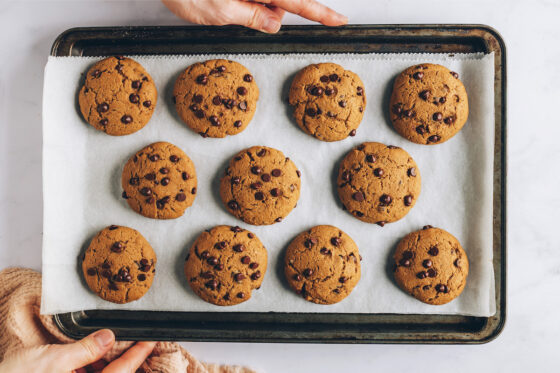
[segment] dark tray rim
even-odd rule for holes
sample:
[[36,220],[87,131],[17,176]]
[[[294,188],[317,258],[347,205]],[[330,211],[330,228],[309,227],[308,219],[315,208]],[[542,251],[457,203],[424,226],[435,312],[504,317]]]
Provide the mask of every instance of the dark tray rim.
[[[359,34],[369,31],[377,32],[386,31],[396,32],[401,31],[408,32],[431,31],[436,34],[421,36],[427,41],[445,37],[437,32],[457,32],[456,38],[473,37],[461,34],[467,32],[477,32],[489,51],[499,52],[500,58],[496,58],[496,64],[499,65],[500,82],[495,85],[500,91],[496,98],[496,139],[500,142],[501,148],[499,154],[495,153],[495,166],[498,160],[501,169],[499,177],[499,202],[496,202],[496,179],[494,185],[494,207],[498,203],[501,213],[493,218],[499,220],[500,230],[496,232],[496,222],[494,222],[494,235],[499,234],[500,238],[499,254],[501,259],[499,263],[494,262],[496,285],[496,315],[487,318],[462,316],[462,318],[475,320],[481,323],[481,329],[475,332],[466,331],[451,339],[434,332],[425,331],[422,337],[412,339],[378,338],[371,339],[341,336],[324,338],[319,333],[303,338],[287,338],[283,336],[276,337],[271,335],[260,338],[240,336],[232,338],[223,335],[192,337],[166,335],[165,340],[223,341],[238,342],[268,342],[323,343],[395,343],[402,344],[415,343],[438,344],[480,344],[489,342],[500,336],[506,321],[506,197],[506,180],[507,176],[506,157],[506,92],[506,48],[504,40],[498,32],[490,26],[478,24],[391,24],[387,25],[350,25],[332,29],[317,25],[284,26],[277,35],[266,35],[236,26],[217,27],[205,26],[154,26],[78,27],[69,29],[61,33],[54,42],[51,49],[51,56],[71,56],[73,43],[87,35],[102,33],[116,35],[140,33],[168,32],[183,31],[189,33],[231,33],[242,38],[278,38],[313,33],[312,37],[317,36],[328,36],[333,30]],[[123,326],[124,322],[138,316],[153,321],[161,316],[187,314],[205,316],[212,314],[221,315],[236,314],[242,317],[253,313],[224,313],[164,312],[142,311],[110,311],[90,310],[53,315],[54,321],[64,334],[74,338],[80,338],[102,326],[96,325],[87,326],[92,314],[119,315],[113,320],[106,318],[110,326],[114,321],[118,339],[150,340],[153,336],[149,331],[159,330],[146,327],[144,332],[136,333],[139,327]],[[377,318],[390,320],[398,316],[425,318],[434,317],[443,321],[456,319],[456,315],[369,314],[353,314],[355,315],[372,315]],[[320,317],[341,316],[335,313],[305,314]],[[404,36],[387,33],[387,40],[395,40]],[[207,321],[201,321],[204,328],[208,327]],[[273,316],[282,313],[266,313]],[[401,333],[406,334],[406,325]],[[290,313],[285,315],[299,315]],[[236,54],[241,52],[230,52]]]

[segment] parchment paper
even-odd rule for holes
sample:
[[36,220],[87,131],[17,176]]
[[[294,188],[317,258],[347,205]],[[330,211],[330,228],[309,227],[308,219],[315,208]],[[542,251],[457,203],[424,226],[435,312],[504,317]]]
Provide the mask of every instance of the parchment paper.
[[[94,129],[82,119],[76,104],[81,75],[100,58],[50,57],[45,70],[43,113],[43,162],[44,216],[42,313],[47,314],[89,309],[111,309],[185,311],[247,311],[456,314],[489,316],[495,313],[492,255],[492,199],[494,124],[494,55],[417,55],[396,54],[310,55],[147,56],[134,58],[146,68],[157,84],[159,100],[152,119],[144,129],[129,136],[112,137]],[[415,206],[405,218],[384,227],[360,222],[342,209],[333,182],[340,160],[354,146],[365,141],[375,141],[402,147],[417,161],[422,177],[422,191]],[[204,139],[190,130],[177,117],[171,98],[174,81],[180,72],[194,62],[217,57],[229,58],[244,64],[253,74],[260,89],[260,97],[254,119],[242,134],[222,139]],[[205,303],[191,291],[183,275],[184,257],[199,232],[218,224],[239,225],[256,233],[269,251],[269,267],[260,290],[254,292],[251,300],[237,306],[221,307]],[[387,107],[393,80],[400,71],[411,65],[425,62],[440,63],[459,73],[469,95],[470,112],[468,122],[460,133],[445,143],[434,146],[417,145],[402,138],[393,130],[387,117]],[[253,145],[264,145],[279,149],[292,159],[302,172],[302,193],[297,207],[282,223],[269,226],[251,226],[231,216],[222,206],[218,193],[219,179],[230,157],[240,150]],[[334,143],[321,142],[302,132],[292,119],[286,99],[291,80],[297,71],[309,63],[336,62],[357,73],[364,82],[367,100],[364,118],[356,136]],[[307,302],[286,287],[281,264],[285,248],[298,233],[317,224],[336,225],[356,241],[362,256],[362,278],[350,296],[338,304],[326,306]],[[457,237],[469,255],[470,271],[466,288],[460,297],[445,306],[432,306],[421,303],[399,289],[394,283],[388,263],[397,242],[408,233],[426,224],[441,227]],[[137,150],[155,141],[169,141],[183,149],[195,163],[199,182],[197,199],[181,218],[165,221],[148,219],[132,211],[121,197],[120,176],[124,163]],[[139,230],[153,246],[158,257],[155,280],[149,292],[137,301],[122,306],[103,301],[89,290],[82,278],[78,258],[97,231],[110,224],[125,225]]]

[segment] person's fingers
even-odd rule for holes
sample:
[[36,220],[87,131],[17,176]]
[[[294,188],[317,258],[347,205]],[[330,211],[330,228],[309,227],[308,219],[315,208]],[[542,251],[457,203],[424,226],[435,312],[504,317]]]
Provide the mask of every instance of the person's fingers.
[[231,24],[236,24],[245,26],[250,28],[268,33],[275,33],[281,28],[281,17],[274,11],[259,3],[240,1],[234,1],[229,3],[228,13],[228,22]]
[[311,20],[316,21],[328,26],[338,26],[346,24],[349,21],[347,17],[322,4],[315,0],[259,0],[279,7],[289,12]]
[[53,354],[52,358],[61,371],[67,371],[81,368],[98,360],[113,346],[115,339],[113,332],[108,329],[103,329],[91,334],[83,339],[74,343],[65,345],[55,345],[49,346],[49,354]]
[[137,342],[135,345],[128,349],[125,353],[105,367],[102,372],[105,373],[134,373],[142,364],[150,354],[155,346],[155,342]]
[[272,5],[267,5],[267,8],[274,12],[279,18],[281,22],[286,12],[285,10],[279,7]]

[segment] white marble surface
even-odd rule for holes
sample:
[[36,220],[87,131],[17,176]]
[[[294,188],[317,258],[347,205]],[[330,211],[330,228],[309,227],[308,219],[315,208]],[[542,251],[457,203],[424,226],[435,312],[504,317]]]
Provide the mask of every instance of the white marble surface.
[[[508,319],[504,332],[494,341],[482,346],[330,345],[191,343],[184,344],[194,355],[208,361],[247,364],[262,372],[351,372],[374,371],[407,372],[417,370],[468,372],[474,371],[513,372],[522,371],[549,372],[558,371],[556,360],[560,323],[557,316],[560,305],[560,244],[555,236],[559,220],[560,148],[557,144],[560,132],[556,111],[559,105],[560,67],[559,25],[560,0],[527,1],[385,0],[332,0],[324,2],[349,15],[351,23],[483,23],[495,27],[506,40],[508,51],[508,146],[509,150],[508,217]],[[41,270],[42,199],[41,178],[41,104],[43,69],[53,40],[62,30],[77,26],[144,25],[182,24],[157,1],[100,1],[96,0],[50,1],[0,0],[0,209],[0,269],[10,266],[23,266]],[[287,16],[286,24],[307,23],[297,17]]]

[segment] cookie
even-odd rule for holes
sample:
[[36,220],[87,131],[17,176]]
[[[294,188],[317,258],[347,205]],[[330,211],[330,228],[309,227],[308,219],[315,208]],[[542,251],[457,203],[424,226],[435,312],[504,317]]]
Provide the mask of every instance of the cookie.
[[354,136],[362,120],[366,104],[364,85],[358,75],[334,63],[311,64],[299,71],[293,80],[289,94],[289,104],[294,107],[294,117],[301,130],[320,140],[329,142],[342,140],[349,136]]
[[291,288],[310,302],[321,304],[331,304],[339,302],[348,296],[360,279],[361,274],[360,255],[355,242],[345,233],[336,227],[328,225],[319,225],[299,234],[289,245],[286,252],[284,269],[286,278]]
[[398,147],[374,142],[366,142],[351,150],[345,157],[341,163],[337,179],[338,193],[345,208],[355,217],[365,222],[374,223],[382,226],[386,223],[397,221],[406,215],[415,204],[420,194],[421,186],[421,179],[418,167],[410,155],[404,150]]
[[155,275],[156,255],[148,242],[137,230],[122,226],[112,225],[100,231],[92,240],[82,259],[82,268],[84,277],[89,288],[101,298],[108,301],[121,304],[131,302],[140,298],[149,290]]
[[392,123],[397,132],[410,141],[420,144],[434,145],[445,142],[459,132],[467,120],[469,111],[467,93],[463,84],[459,79],[458,74],[449,70],[444,66],[433,64],[421,64],[407,68],[395,80],[390,103],[390,115]]
[[157,102],[157,89],[151,77],[140,64],[129,58],[119,56],[106,58],[98,62],[87,72],[84,84],[79,93],[79,106],[84,119],[95,128],[110,135],[119,136],[131,134],[143,128],[151,118]]
[[252,291],[260,288],[267,269],[267,251],[257,236],[253,233],[242,228],[222,225],[203,232],[196,240],[192,246],[185,262],[184,269],[187,280],[192,290],[205,301],[216,305],[227,306],[241,303],[250,299]]
[[173,95],[177,112],[182,121],[188,125],[192,130],[204,137],[222,138],[228,135],[235,135],[241,132],[247,127],[254,115],[259,95],[259,90],[252,74],[242,65],[234,61],[218,59],[192,64],[178,77],[175,83]]
[[436,305],[446,304],[459,296],[465,287],[469,269],[469,263],[465,252],[456,238],[442,229],[426,226],[421,230],[413,232],[404,237],[399,243],[394,254],[394,261],[395,265],[394,276],[397,283],[404,291],[425,303]]
[[185,210],[192,205],[197,193],[197,178],[194,164],[184,152],[173,144],[166,142],[156,142],[140,150],[130,158],[124,167],[121,180],[123,191],[122,196],[133,210],[146,217],[158,219],[172,219],[182,216]]
[[300,180],[301,172],[297,170],[296,165],[279,150],[262,146],[255,146],[241,151],[231,159],[220,184],[220,192],[221,198],[227,210],[233,215],[247,223],[255,225],[269,225],[282,221],[296,205],[299,198],[301,184]]

